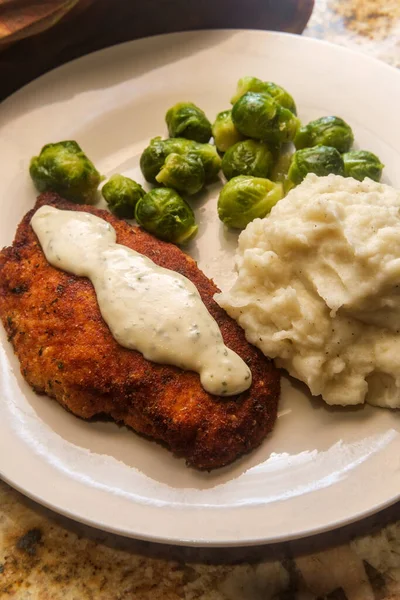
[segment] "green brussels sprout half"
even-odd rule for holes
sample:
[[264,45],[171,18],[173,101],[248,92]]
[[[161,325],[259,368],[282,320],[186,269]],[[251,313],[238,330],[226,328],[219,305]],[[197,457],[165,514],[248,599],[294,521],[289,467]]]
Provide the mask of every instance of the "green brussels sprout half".
[[133,219],[135,212],[135,207],[138,200],[143,197],[146,193],[140,184],[125,176],[118,174],[113,174],[102,188],[101,192],[111,211],[120,218]]
[[344,166],[342,157],[338,150],[332,147],[324,146],[317,146],[315,147],[298,150],[293,154],[288,174],[288,181],[291,186],[301,183],[308,173],[313,173],[319,176],[325,176],[331,173],[344,176]]
[[333,147],[342,153],[348,151],[353,144],[354,138],[351,127],[341,118],[334,116],[330,116],[317,119],[300,128],[296,134],[294,141],[296,149],[300,149],[312,147],[320,145]]
[[371,152],[363,150],[353,150],[342,155],[344,166],[344,173],[346,177],[352,177],[360,181],[367,177],[377,182],[380,181],[384,166],[376,155]]
[[182,199],[175,190],[167,188],[155,188],[149,192],[137,202],[135,210],[135,217],[137,221],[144,229],[153,234],[160,239],[178,244],[184,244],[193,238],[196,234],[198,230],[193,211],[186,201]]
[[205,175],[205,179],[206,183],[213,181],[217,176],[221,168],[221,159],[217,151],[216,147],[210,144],[203,144],[192,142],[192,146],[190,150],[190,154],[199,157],[203,165]]
[[203,144],[182,138],[172,138],[164,140],[159,137],[151,139],[149,146],[143,152],[140,159],[140,165],[143,175],[148,182],[155,184],[157,183],[157,176],[164,165],[166,159],[169,154],[174,153],[187,156],[189,154],[193,156],[198,156],[203,165],[206,183],[215,179],[221,167],[221,160],[215,147],[209,144]]
[[261,80],[255,77],[249,76],[245,76],[238,81],[237,86],[236,92],[231,99],[231,104],[234,105],[245,93],[250,92],[255,92],[259,93],[266,92],[265,83]]
[[270,171],[273,164],[273,155],[266,145],[262,142],[249,139],[237,143],[226,152],[222,160],[222,170],[226,178],[229,180],[239,175],[251,175],[257,177],[268,177]]
[[161,137],[156,137],[151,140],[149,145],[143,152],[140,159],[140,167],[144,177],[149,182],[155,184],[157,183],[156,178],[164,164],[166,157],[171,153],[183,154],[187,153],[192,144],[190,141],[182,138],[175,138],[163,140]]
[[297,110],[295,102],[292,96],[282,87],[272,82],[264,82],[265,89],[263,91],[270,94],[275,100],[279,104],[283,107],[289,110],[296,115],[297,114]]
[[196,155],[186,154],[188,155],[180,155],[176,153],[172,153],[167,156],[164,164],[156,178],[157,182],[164,184],[165,186],[190,195],[198,192],[204,186],[205,180],[204,168],[200,158]]
[[203,111],[192,103],[184,102],[179,102],[168,110],[165,117],[170,138],[179,137],[196,141],[201,143],[205,143],[209,141],[212,134],[211,129],[211,125]]
[[279,183],[274,183],[268,179],[249,176],[237,176],[230,180],[221,190],[218,201],[218,214],[221,221],[227,226],[239,229],[244,229],[250,222],[256,218],[263,218],[269,213],[271,209],[283,196],[283,186]]
[[286,180],[292,157],[292,153],[286,152],[279,155],[277,159],[275,160],[269,175],[269,179],[275,182],[279,182],[284,183]]
[[231,104],[235,104],[239,98],[243,96],[246,92],[266,93],[270,95],[282,106],[288,109],[295,114],[297,114],[296,105],[292,96],[282,87],[272,82],[264,82],[257,78],[248,76],[240,79],[237,85],[237,91],[231,100]]
[[62,141],[57,143],[51,143],[44,146],[39,155],[31,158],[29,171],[32,179],[39,192],[53,191],[58,193],[66,199],[76,203],[90,203],[94,201],[98,185],[103,178],[92,163],[79,146],[76,141]]
[[216,148],[221,152],[225,152],[232,146],[243,139],[243,135],[239,132],[232,121],[231,110],[225,110],[218,114],[214,123],[212,126],[212,135],[213,135]]
[[277,146],[290,141],[294,138],[299,126],[299,120],[291,111],[283,107],[279,104],[268,94],[262,93],[246,92],[234,105],[232,111],[232,118],[235,125],[240,132],[245,136],[265,141],[275,146]]

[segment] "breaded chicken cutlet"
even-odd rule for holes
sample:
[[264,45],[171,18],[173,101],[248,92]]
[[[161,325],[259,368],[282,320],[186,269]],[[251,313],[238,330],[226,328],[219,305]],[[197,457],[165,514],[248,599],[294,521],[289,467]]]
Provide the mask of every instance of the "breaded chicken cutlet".
[[[174,454],[185,457],[188,464],[199,469],[212,469],[223,466],[258,446],[275,424],[281,377],[271,362],[245,340],[244,331],[213,301],[213,295],[220,290],[198,268],[195,261],[174,245],[160,241],[138,227],[133,227],[104,210],[68,203],[55,194],[47,193],[39,196],[36,206],[23,219],[18,228],[13,245],[0,252],[0,316],[20,363],[23,376],[37,393],[49,395],[77,416],[86,419],[99,415],[107,415],[117,422],[126,424],[138,432],[165,443]],[[148,361],[139,352],[124,348],[116,342],[100,313],[94,289],[89,279],[74,276],[51,266],[47,261],[30,223],[33,213],[44,204],[61,209],[86,211],[109,222],[117,231],[117,242],[145,255],[161,266],[183,274],[195,284],[207,308],[219,325],[225,344],[239,355],[252,370],[252,384],[249,390],[238,395],[224,398],[211,395],[204,390],[197,373]]]

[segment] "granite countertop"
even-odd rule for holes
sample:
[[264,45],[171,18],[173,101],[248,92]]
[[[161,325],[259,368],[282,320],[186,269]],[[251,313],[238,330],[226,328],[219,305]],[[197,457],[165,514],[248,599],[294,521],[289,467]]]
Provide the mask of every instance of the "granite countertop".
[[400,0],[316,0],[313,14],[303,35],[326,40],[349,48],[364,52],[374,57],[384,61],[396,67],[400,67]]
[[[71,521],[41,507],[0,482],[0,599],[15,598],[19,600],[147,600],[174,600],[178,598],[208,600],[394,600],[400,599],[400,504],[396,505],[357,524],[309,539],[279,545],[240,549],[201,549],[172,547],[125,539],[98,531]],[[317,0],[313,14],[304,35],[324,39],[366,52],[395,66],[400,66],[400,0]]]

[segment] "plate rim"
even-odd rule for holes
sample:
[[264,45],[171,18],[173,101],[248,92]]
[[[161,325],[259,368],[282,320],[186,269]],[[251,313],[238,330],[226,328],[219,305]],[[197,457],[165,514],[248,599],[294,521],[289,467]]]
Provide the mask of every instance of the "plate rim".
[[263,537],[255,538],[242,538],[238,541],[233,539],[217,541],[199,540],[188,537],[168,538],[155,535],[129,532],[118,527],[112,527],[83,516],[79,516],[63,508],[50,503],[40,497],[25,490],[5,477],[0,473],[1,478],[4,482],[23,496],[36,503],[40,506],[74,522],[80,523],[93,529],[127,538],[166,546],[167,545],[196,548],[235,548],[268,545],[276,545],[301,540],[305,542],[315,540],[321,535],[340,530],[364,520],[387,509],[399,503],[400,508],[400,493],[397,497],[358,514],[353,518],[338,519],[325,527],[318,527],[298,532],[289,536],[284,534],[268,538]]
[[380,59],[355,48],[351,48],[326,40],[306,35],[289,32],[264,29],[217,28],[215,29],[185,30],[174,32],[150,35],[110,45],[87,53],[79,57],[74,58],[52,68],[31,80],[19,88],[3,99],[0,103],[0,109],[10,100],[15,99],[15,96],[24,91],[30,86],[39,82],[53,72],[58,71],[75,63],[83,61],[98,54],[104,53],[111,49],[121,48],[121,47],[141,43],[139,42],[154,40],[174,36],[184,36],[189,34],[232,33],[237,33],[256,34],[306,40],[308,43],[327,46],[339,51],[343,51],[345,54],[349,53],[372,62],[386,68],[390,71],[397,73],[399,69]]
[[[269,537],[230,539],[215,541],[201,541],[188,538],[159,537],[153,534],[146,534],[124,530],[119,527],[112,527],[94,520],[86,516],[72,512],[59,503],[51,502],[39,494],[33,493],[26,489],[16,481],[1,472],[0,477],[12,487],[39,504],[64,516],[92,527],[127,537],[131,537],[157,543],[203,547],[231,547],[255,545],[261,545],[267,543],[279,543],[290,540],[310,538],[315,536],[350,524],[365,518],[397,503],[400,499],[400,490],[398,495],[353,515],[332,522],[324,526],[316,526],[310,529],[300,530],[293,534],[283,534],[279,536]],[[149,43],[153,40],[169,37],[182,37],[189,34],[195,36],[207,34],[234,33],[242,33],[260,36],[295,39],[307,44],[328,46],[336,52],[355,55],[368,63],[375,63],[380,69],[385,68],[400,78],[400,72],[394,67],[376,58],[370,56],[360,51],[337,45],[327,41],[291,33],[263,30],[231,29],[208,29],[199,31],[193,30],[149,36],[139,39],[128,41],[103,48],[66,62],[61,65],[50,70],[25,85],[3,100],[0,104],[0,118],[2,110],[7,109],[7,105],[18,99],[18,95],[29,94],[29,87],[34,87],[51,74],[71,67],[77,62],[81,63],[98,55],[106,53],[114,49],[126,46],[140,45],[144,40]]]

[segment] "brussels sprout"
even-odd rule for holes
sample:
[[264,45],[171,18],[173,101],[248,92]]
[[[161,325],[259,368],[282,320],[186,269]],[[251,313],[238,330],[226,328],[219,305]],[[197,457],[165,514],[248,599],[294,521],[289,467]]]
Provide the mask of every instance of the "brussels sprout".
[[192,145],[191,141],[181,138],[175,138],[163,140],[161,137],[156,137],[151,140],[149,145],[143,152],[140,159],[140,167],[144,177],[149,182],[154,184],[157,183],[156,178],[164,164],[166,157],[171,153],[184,154],[188,152]]
[[297,149],[312,147],[320,145],[328,146],[336,148],[341,153],[349,150],[354,140],[353,132],[349,125],[341,118],[333,116],[328,116],[317,119],[300,128],[297,133],[294,139],[294,143]]
[[192,146],[190,150],[190,154],[195,155],[199,157],[203,165],[205,175],[205,179],[206,183],[210,182],[216,178],[221,168],[221,159],[217,151],[216,147],[210,144],[203,144],[192,142]]
[[274,163],[270,172],[269,177],[272,181],[284,183],[286,180],[292,157],[292,153],[287,152],[280,154]]
[[238,80],[236,92],[231,99],[231,104],[234,105],[245,93],[250,92],[255,92],[259,93],[266,92],[265,85],[263,81],[255,77],[250,76],[246,76]]
[[282,87],[272,82],[264,82],[257,78],[253,77],[244,77],[238,81],[236,94],[232,97],[231,101],[232,105],[236,103],[238,99],[248,92],[266,93],[270,95],[282,106],[288,109],[295,114],[297,114],[296,106],[293,97]]
[[182,138],[173,138],[162,140],[160,136],[151,140],[149,145],[143,152],[140,159],[140,167],[145,178],[149,183],[157,184],[157,176],[164,165],[166,159],[169,154],[174,153],[187,156],[189,154],[193,156],[198,156],[203,165],[206,183],[214,179],[218,173],[221,167],[221,160],[215,147],[209,144],[203,144]]
[[211,129],[211,125],[203,111],[192,103],[180,102],[175,105],[166,112],[166,121],[170,138],[177,137],[190,139],[201,143],[205,143],[209,141],[212,134]]
[[167,157],[164,164],[156,178],[157,182],[164,184],[166,186],[190,195],[198,192],[204,186],[205,180],[204,167],[199,157],[194,154],[180,155],[176,153],[170,153]]
[[257,177],[268,177],[270,171],[273,164],[273,156],[267,146],[262,142],[248,139],[237,143],[226,152],[222,160],[222,170],[226,178],[229,180],[239,175],[251,175]]
[[218,214],[221,221],[227,226],[240,229],[244,229],[250,222],[256,218],[263,218],[269,213],[271,209],[283,196],[283,189],[282,184],[273,182],[267,179],[249,176],[237,176],[229,181],[221,190],[218,201]]
[[111,212],[121,218],[134,219],[135,207],[138,200],[143,197],[146,193],[140,184],[129,178],[119,174],[114,174],[102,188],[101,192],[109,207]]
[[44,146],[39,155],[31,159],[29,171],[32,179],[39,192],[53,191],[58,193],[65,198],[76,203],[90,203],[94,201],[96,191],[100,182],[103,178],[79,146],[76,141],[62,141],[57,143],[51,143]]
[[360,181],[367,177],[375,181],[380,182],[381,177],[384,166],[376,155],[371,152],[363,150],[354,150],[342,155],[344,166],[344,173],[346,177],[352,177]]
[[175,190],[167,188],[155,188],[149,192],[136,203],[135,216],[138,223],[145,229],[159,238],[163,240],[179,244],[183,244],[189,241],[196,235],[198,228],[195,222],[194,214],[191,208],[186,201],[181,198]]
[[293,154],[288,174],[288,181],[291,186],[301,183],[308,173],[313,173],[319,176],[325,176],[331,173],[344,176],[344,166],[342,157],[336,148],[325,146],[317,146],[315,147],[298,150]]
[[232,118],[234,123],[237,128],[243,135],[268,142],[275,146],[291,141],[294,137],[299,126],[299,121],[295,115],[289,110],[281,106],[268,94],[262,93],[246,92],[234,105],[232,111]]
[[212,133],[216,147],[221,152],[225,152],[234,144],[243,139],[242,134],[237,129],[233,123],[231,115],[231,110],[225,110],[217,115],[216,119],[212,127]]
[[265,88],[264,92],[269,93],[275,100],[279,104],[283,107],[289,110],[296,115],[297,114],[297,110],[295,102],[293,98],[285,89],[278,85],[272,82],[264,82]]

